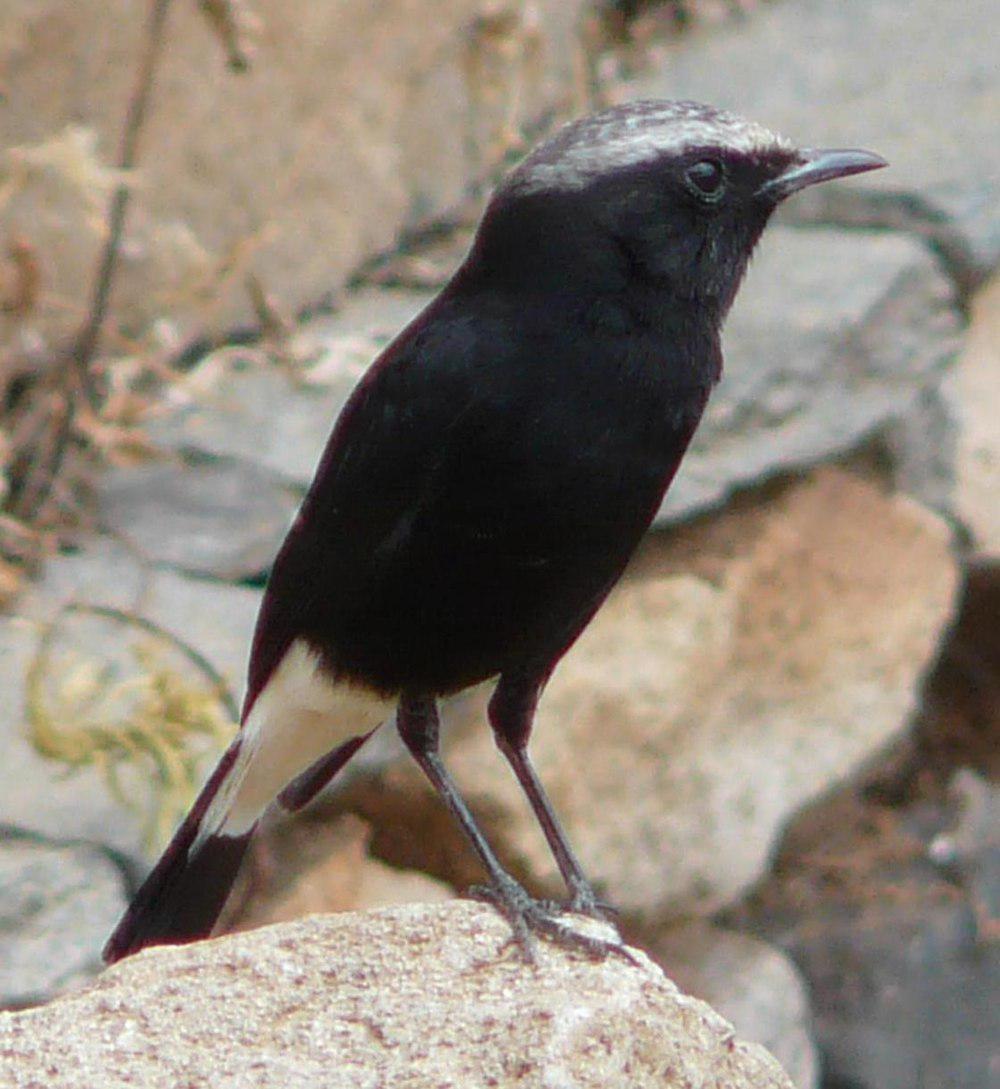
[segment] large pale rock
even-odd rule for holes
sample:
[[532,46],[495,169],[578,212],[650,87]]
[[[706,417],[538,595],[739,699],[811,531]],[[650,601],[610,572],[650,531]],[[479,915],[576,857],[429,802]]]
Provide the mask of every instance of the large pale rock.
[[[162,65],[155,82],[115,300],[115,316],[131,330],[166,315],[184,326],[216,326],[250,316],[245,280],[252,273],[275,298],[293,310],[328,293],[362,257],[391,243],[404,223],[450,205],[496,160],[519,125],[550,110],[566,110],[577,86],[580,0],[486,7],[478,0],[399,0],[375,5],[363,0],[318,5],[308,0],[261,0],[251,6],[260,24],[250,71],[238,77],[226,70],[223,50],[195,5],[177,5],[165,24]],[[0,15],[0,61],[4,99],[0,125],[7,233],[32,248],[42,267],[42,295],[28,327],[46,334],[65,332],[87,301],[122,123],[142,51],[147,8],[125,0],[7,0]]]
[[86,1089],[140,1084],[149,1089],[206,1083],[234,1089],[330,1089],[406,1085],[414,1089],[572,1086],[578,1089],[677,1089],[695,1085],[709,1089],[792,1089],[778,1065],[761,1047],[738,1040],[727,1023],[702,1003],[684,996],[640,953],[633,964],[613,955],[600,964],[542,945],[536,966],[528,966],[510,949],[508,924],[483,905],[456,903],[313,919],[193,946],[147,952],[112,968],[96,986],[39,1010],[0,1017],[0,1078],[9,1088]]
[[[712,908],[735,897],[761,874],[783,822],[800,806],[842,778],[903,727],[915,705],[919,682],[951,612],[957,578],[946,526],[917,505],[842,471],[824,470],[765,504],[730,512],[665,542],[654,538],[553,677],[540,705],[531,747],[536,764],[588,873],[620,909],[654,916]],[[458,882],[475,880],[478,872],[451,825],[408,762],[400,761],[347,793],[376,826],[375,850],[408,865],[423,865]],[[453,737],[447,759],[510,865],[534,883],[558,891],[555,867],[518,788],[495,750],[480,704]]]

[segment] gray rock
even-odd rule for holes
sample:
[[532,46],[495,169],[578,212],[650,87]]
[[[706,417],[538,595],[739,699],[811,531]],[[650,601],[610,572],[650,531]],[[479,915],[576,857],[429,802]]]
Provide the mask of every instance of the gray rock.
[[[675,521],[721,503],[734,490],[780,473],[798,470],[854,447],[874,433],[906,418],[927,390],[935,388],[954,351],[960,322],[949,283],[919,244],[902,236],[872,237],[826,230],[804,231],[775,229],[766,236],[725,333],[727,371],[659,517],[661,522]],[[303,330],[304,341],[322,352],[299,384],[260,357],[225,351],[209,358],[187,384],[186,403],[151,426],[154,440],[171,449],[186,448],[253,461],[303,484],[310,480],[336,416],[357,379],[384,344],[431,298],[427,293],[369,289],[353,297],[336,317],[318,319]]]
[[913,1085],[946,1086],[950,1089],[982,1089],[996,1082],[996,1042],[1000,1037],[1000,947],[978,937],[974,919],[967,907],[918,901],[909,908],[873,906],[863,925],[853,913],[827,914],[810,922],[813,938],[791,950],[813,987],[817,1036],[826,1057],[829,1074],[834,1083],[866,1089],[911,1089]]
[[759,940],[698,921],[679,925],[656,936],[649,953],[683,990],[706,1002],[730,1021],[741,1035],[763,1046],[778,1059],[798,1089],[814,1089],[818,1085],[819,1067],[817,1050],[811,1035],[811,1011],[805,983],[792,961],[778,949]]
[[[232,694],[241,695],[248,647],[260,596],[259,591],[213,583],[143,566],[124,546],[99,537],[77,553],[55,557],[46,567],[43,578],[18,601],[14,615],[0,617],[0,747],[5,755],[0,773],[0,820],[52,837],[82,837],[133,853],[150,850],[147,803],[153,766],[124,763],[121,787],[138,808],[134,811],[112,796],[98,760],[80,758],[72,710],[64,714],[53,697],[62,688],[80,715],[80,687],[74,676],[100,677],[113,686],[148,675],[148,666],[136,658],[136,651],[151,650],[155,667],[170,670],[191,692],[212,697],[209,702],[224,719],[224,707],[213,697],[211,684],[187,655],[159,633],[107,616],[59,612],[69,603],[123,610],[180,638],[190,649],[206,658]],[[26,722],[29,679],[46,625],[59,615],[59,622],[44,683],[45,704],[53,713],[54,738],[31,740]],[[191,736],[192,750],[206,766],[222,746],[225,729],[220,721],[219,736]],[[166,826],[179,815],[182,798],[162,818]],[[114,700],[108,710],[115,720],[127,706]],[[47,747],[64,754],[60,759],[44,753]]]
[[238,353],[226,348],[205,360],[174,393],[185,398],[178,408],[149,423],[147,431],[151,440],[165,450],[191,452],[248,462],[302,484],[309,480],[334,421],[354,382],[346,379],[330,386],[306,386],[268,362],[262,353]]
[[722,502],[734,490],[785,472],[796,471],[856,447],[870,436],[911,416],[917,403],[940,383],[942,373],[955,352],[960,321],[950,284],[916,242],[901,236],[871,237],[845,231],[774,229],[765,235],[724,333],[726,371],[660,513],[660,521],[677,520]]
[[354,385],[381,349],[430,299],[428,294],[395,290],[369,291],[355,293],[338,314],[315,319],[297,335],[293,350],[313,358],[311,364],[298,371],[278,367],[259,351],[224,349],[208,357],[193,373],[172,389],[173,405],[149,422],[147,430],[152,441],[167,450],[190,451],[254,463],[302,486],[310,481],[335,420]]
[[42,1002],[70,985],[97,974],[101,967],[100,948],[125,905],[125,890],[121,872],[101,849],[84,844],[61,845],[16,835],[15,829],[1,828],[0,833],[0,1007],[9,1008]]
[[[349,294],[335,312],[315,318],[308,324],[306,332],[306,347],[312,342],[322,353],[311,370],[318,380],[322,380],[325,369],[331,364],[337,371],[342,367],[341,359],[349,356],[352,349],[363,354],[368,341],[377,350],[394,337],[434,296],[434,292],[395,288],[388,290],[361,288]],[[366,366],[365,358],[360,358],[361,367]]]
[[267,470],[250,462],[222,458],[181,462],[173,460],[111,470],[103,475],[97,486],[101,522],[104,530],[130,543],[148,562],[166,565],[191,574],[232,581],[260,576],[271,564],[300,501],[301,493]]
[[892,167],[860,181],[825,188],[788,205],[790,214],[801,217],[835,207],[840,193],[863,188],[881,198],[903,193],[902,207],[914,209],[917,228],[939,214],[960,236],[979,270],[995,267],[1000,255],[1000,143],[995,139],[1000,95],[995,52],[996,9],[992,0],[943,5],[932,0],[847,0],[834,4],[818,0],[763,7],[751,21],[687,37],[666,48],[656,69],[628,86],[629,97],[692,97],[732,108],[811,146],[867,146],[886,156]]
[[961,440],[961,421],[942,389],[949,383],[951,375],[945,377],[942,387],[924,389],[901,418],[890,422],[881,437],[892,464],[894,480],[899,488],[931,508],[947,516],[953,515],[956,509],[957,457]]
[[153,949],[117,964],[92,988],[39,1009],[0,1016],[0,1081],[11,1089],[76,1089],[141,1085],[149,1089],[208,1084],[234,1089],[356,1089],[360,1087],[520,1087],[524,1089],[682,1089],[791,1089],[791,1082],[761,1046],[738,1040],[729,1024],[702,1003],[684,995],[637,950],[631,960],[612,955],[597,963],[541,942],[536,966],[528,965],[509,948],[509,924],[492,909],[468,901],[320,917],[184,947]]
[[929,844],[928,853],[934,862],[958,878],[979,918],[979,923],[987,928],[1000,919],[1000,786],[987,780],[968,768],[960,768],[951,779],[951,792],[958,801],[959,812],[953,827],[937,835]]

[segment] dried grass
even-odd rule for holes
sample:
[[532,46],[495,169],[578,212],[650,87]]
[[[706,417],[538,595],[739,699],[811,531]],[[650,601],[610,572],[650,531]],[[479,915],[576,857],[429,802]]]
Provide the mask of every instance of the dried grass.
[[[224,681],[203,657],[177,637],[148,620],[123,610],[76,605],[65,608],[44,628],[26,677],[26,738],[39,755],[64,767],[68,775],[86,767],[96,769],[112,796],[140,818],[146,848],[152,853],[161,847],[192,802],[207,758],[214,756],[229,741],[237,727],[237,707]],[[124,676],[103,658],[90,658],[77,651],[56,653],[55,644],[72,614],[96,616],[140,636],[127,646],[135,668]]]

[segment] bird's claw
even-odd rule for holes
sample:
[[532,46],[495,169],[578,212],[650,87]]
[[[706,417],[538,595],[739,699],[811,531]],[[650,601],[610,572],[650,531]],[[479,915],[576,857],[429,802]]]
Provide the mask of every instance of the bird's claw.
[[558,917],[570,913],[584,914],[605,923],[610,921],[602,914],[603,906],[594,899],[590,902],[584,901],[578,907],[575,900],[568,905],[534,898],[513,879],[495,884],[474,887],[469,890],[471,897],[490,903],[508,919],[513,932],[512,941],[516,943],[524,960],[533,964],[537,960],[535,939],[537,935],[564,949],[582,953],[592,960],[602,960],[612,954],[623,957],[631,963],[636,962],[620,939],[612,940],[585,933],[566,924]]
[[573,894],[568,904],[562,906],[563,911],[586,916],[613,926],[617,929],[617,922],[620,913],[614,906],[607,901],[600,899],[588,884],[574,889]]

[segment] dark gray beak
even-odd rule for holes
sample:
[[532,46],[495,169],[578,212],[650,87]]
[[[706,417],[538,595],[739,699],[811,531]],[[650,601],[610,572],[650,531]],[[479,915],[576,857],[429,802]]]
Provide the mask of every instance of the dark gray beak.
[[796,159],[783,173],[767,182],[757,191],[757,195],[779,201],[804,188],[827,181],[882,168],[889,164],[880,156],[869,151],[854,149],[803,149],[798,152]]

